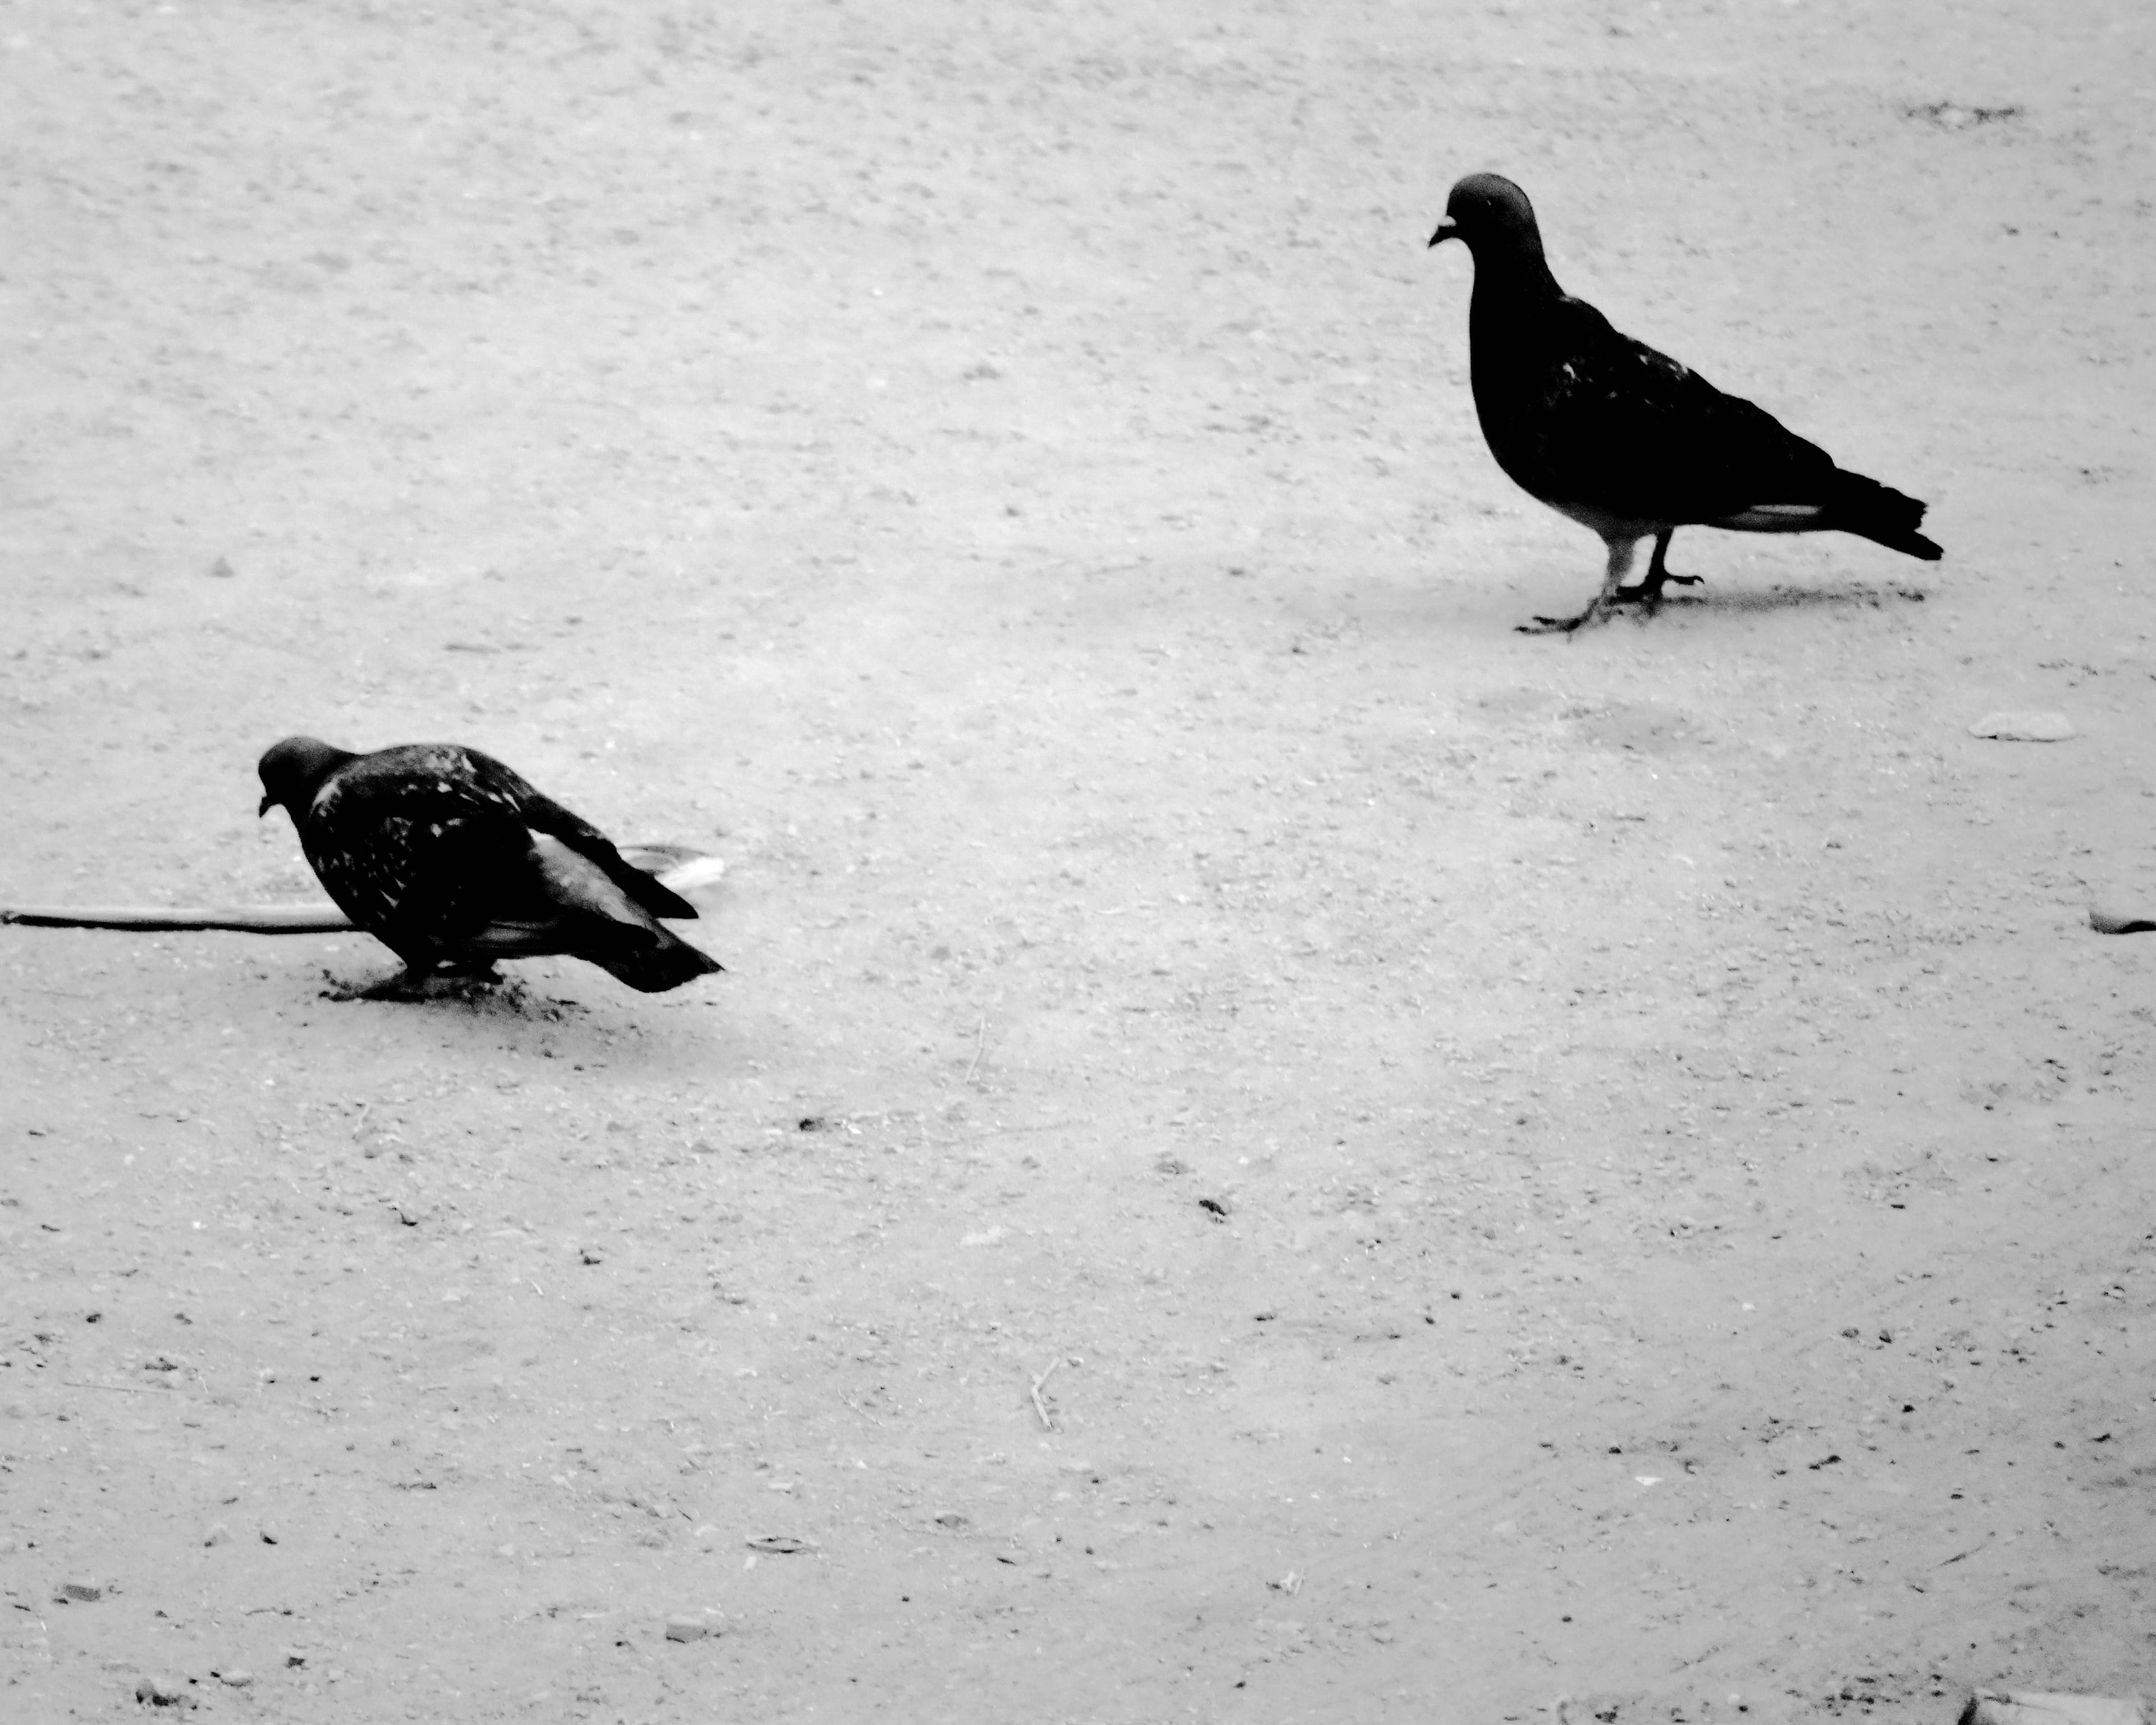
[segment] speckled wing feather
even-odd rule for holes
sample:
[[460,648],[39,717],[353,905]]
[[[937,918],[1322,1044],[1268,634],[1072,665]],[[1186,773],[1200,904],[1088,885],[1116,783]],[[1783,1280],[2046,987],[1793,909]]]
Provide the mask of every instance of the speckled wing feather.
[[480,782],[459,748],[414,745],[365,756],[334,773],[316,796],[299,828],[302,848],[332,899],[355,922],[405,954],[454,947],[494,922],[544,922],[551,913],[529,861],[530,837],[513,794]]

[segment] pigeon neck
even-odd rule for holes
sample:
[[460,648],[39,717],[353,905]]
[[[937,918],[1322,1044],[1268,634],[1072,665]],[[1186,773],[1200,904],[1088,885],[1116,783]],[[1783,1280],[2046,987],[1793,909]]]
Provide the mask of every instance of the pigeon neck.
[[1539,243],[1531,236],[1522,244],[1476,256],[1474,286],[1471,299],[1471,316],[1547,304],[1563,297],[1563,290],[1548,269]]
[[1470,352],[1477,371],[1518,362],[1534,347],[1548,312],[1565,297],[1537,249],[1493,258],[1486,263],[1478,256],[1469,310]]
[[311,803],[330,778],[350,761],[359,757],[346,754],[343,758],[324,762],[309,772],[301,783],[300,790],[302,800]]
[[275,752],[277,758],[265,762],[263,772],[264,785],[274,800],[282,803],[298,820],[332,774],[359,757],[350,752],[311,742],[307,747]]

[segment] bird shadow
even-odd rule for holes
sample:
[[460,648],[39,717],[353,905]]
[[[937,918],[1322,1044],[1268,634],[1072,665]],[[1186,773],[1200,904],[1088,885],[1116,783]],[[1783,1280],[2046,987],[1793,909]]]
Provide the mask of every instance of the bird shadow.
[[425,1010],[474,1020],[507,1023],[564,1023],[573,1018],[589,1016],[589,1009],[572,999],[557,999],[534,990],[520,977],[510,974],[488,978],[469,976],[438,977],[392,992],[376,992],[394,979],[394,974],[370,983],[353,983],[326,968],[318,999],[340,1004],[367,1004]]
[[[394,976],[357,978],[324,968],[312,1004],[346,1023],[345,1014],[374,1008],[367,1016],[404,1050],[485,1061],[558,1062],[571,1070],[610,1068],[623,1071],[679,1072],[738,1053],[735,1028],[726,1014],[701,1009],[721,1007],[721,999],[692,990],[675,991],[664,1001],[613,989],[602,974],[588,999],[579,999],[581,978],[540,971],[528,981],[511,971],[493,983],[470,978],[433,978],[418,994],[367,997],[365,988]],[[316,1022],[316,1014],[301,1008],[301,1022]]]
[[[1656,610],[1680,615],[1696,612],[1704,615],[1742,615],[1789,612],[1880,609],[1927,602],[1927,590],[1904,584],[1884,586],[1851,582],[1827,584],[1778,584],[1764,588],[1717,588],[1703,585],[1679,593],[1665,593]],[[1634,614],[1644,622],[1656,611],[1635,606]]]

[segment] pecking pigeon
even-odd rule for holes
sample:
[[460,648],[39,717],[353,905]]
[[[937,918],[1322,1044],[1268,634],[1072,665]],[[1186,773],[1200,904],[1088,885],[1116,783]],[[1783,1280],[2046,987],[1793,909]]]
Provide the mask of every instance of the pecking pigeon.
[[439,973],[488,978],[495,959],[565,953],[584,959],[641,992],[663,992],[723,968],[654,919],[696,917],[697,910],[657,880],[627,862],[605,835],[487,754],[453,744],[412,744],[359,755],[306,737],[290,737],[266,751],[258,767],[264,790],[259,813],[281,804],[292,817],[306,859],[338,907],[404,960],[406,973],[366,993],[393,999]]
[[[1677,362],[1617,331],[1595,308],[1564,293],[1548,270],[1532,206],[1517,184],[1486,172],[1458,181],[1430,246],[1455,238],[1467,244],[1476,266],[1469,319],[1471,389],[1485,439],[1501,468],[1531,495],[1602,536],[1609,548],[1604,585],[1586,611],[1569,619],[1537,618],[1523,632],[1572,631],[1627,602],[1658,603],[1665,583],[1695,584],[1701,578],[1672,573],[1664,561],[1674,529],[1692,523],[1750,532],[1847,531],[1928,562],[1942,557],[1941,547],[1917,531],[1926,504],[1849,470],[1751,403],[1722,393]],[[1644,581],[1623,586],[1640,539],[1652,534],[1656,543]]]

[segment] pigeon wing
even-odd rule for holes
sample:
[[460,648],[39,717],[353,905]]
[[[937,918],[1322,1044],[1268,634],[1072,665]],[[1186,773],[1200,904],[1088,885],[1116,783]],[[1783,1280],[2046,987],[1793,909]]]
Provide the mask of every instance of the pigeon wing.
[[468,761],[475,787],[484,795],[504,800],[518,811],[521,819],[532,830],[552,836],[591,861],[634,902],[654,916],[695,920],[699,915],[696,908],[644,870],[629,863],[607,835],[570,809],[539,791],[507,765],[476,750],[459,750]]
[[1625,520],[1670,524],[1711,521],[1765,505],[1821,505],[1829,494],[1836,469],[1827,452],[1795,435],[1754,403],[1724,393],[1675,359],[1614,330],[1594,307],[1568,297],[1553,309],[1538,400],[1523,417],[1518,444],[1533,478],[1527,489],[1553,502],[1590,506]]

